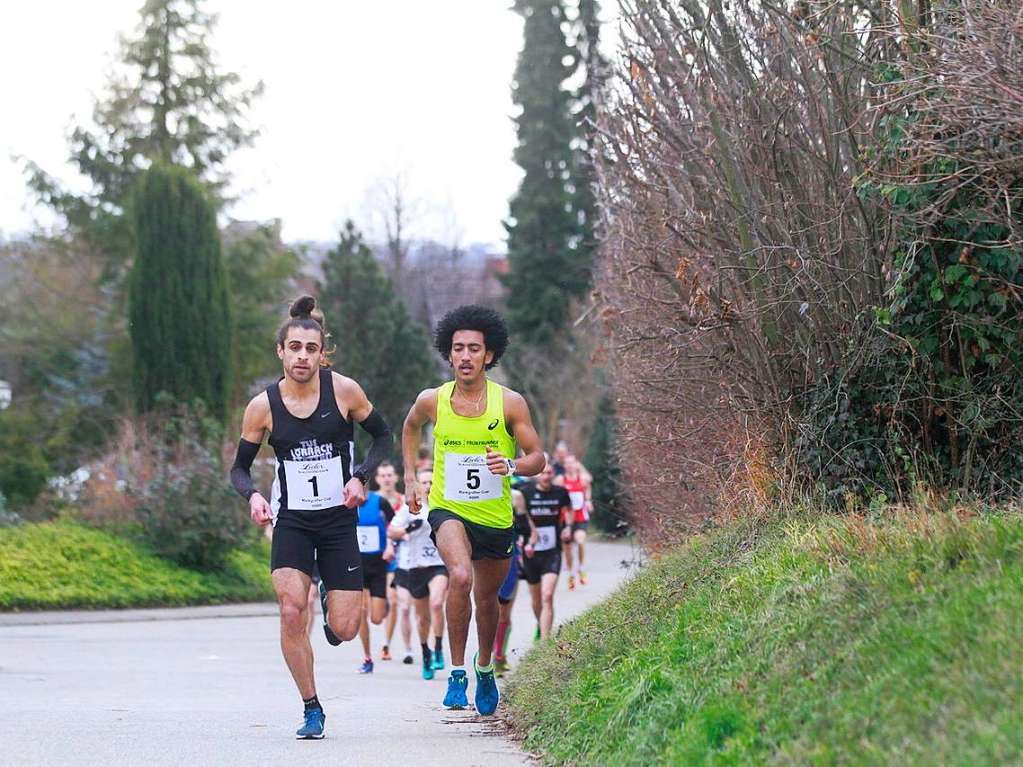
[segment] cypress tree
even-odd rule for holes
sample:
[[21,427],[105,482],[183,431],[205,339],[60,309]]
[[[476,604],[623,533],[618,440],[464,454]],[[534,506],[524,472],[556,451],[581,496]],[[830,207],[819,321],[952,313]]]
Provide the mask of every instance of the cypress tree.
[[133,200],[132,211],[136,249],[129,289],[129,328],[134,356],[133,381],[136,404],[140,413],[152,410],[161,392],[186,405],[201,400],[215,417],[224,419],[229,392],[232,329],[229,298],[215,211],[200,182],[186,169],[157,164],[150,168],[141,178]]
[[606,83],[608,64],[600,51],[600,6],[598,0],[579,0],[574,45],[578,54],[578,62],[583,74],[583,80],[576,97],[576,109],[577,129],[579,138],[576,164],[575,203],[581,227],[581,237],[579,245],[581,260],[589,270],[592,266],[597,245],[598,214],[596,197],[595,138],[598,106]]
[[337,246],[328,253],[323,265],[324,281],[320,290],[319,302],[336,346],[333,362],[338,372],[353,378],[361,384],[376,408],[393,428],[398,429],[419,392],[437,378],[429,337],[424,328],[410,317],[386,274],[351,220],[344,224]]
[[504,282],[509,291],[507,314],[510,327],[518,342],[534,345],[548,345],[567,323],[570,298],[583,296],[589,285],[589,265],[578,247],[580,235],[579,217],[574,205],[573,169],[576,159],[573,142],[577,134],[576,118],[572,115],[572,96],[563,85],[574,71],[574,55],[566,40],[563,28],[566,22],[561,0],[516,0],[514,10],[524,17],[524,41],[515,72],[513,99],[522,110],[516,120],[518,141],[513,157],[525,174],[510,204],[510,217],[507,223],[509,273]]
[[602,530],[613,533],[621,533],[626,525],[625,514],[625,490],[621,475],[621,470],[616,448],[618,440],[618,424],[613,401],[609,394],[603,394],[597,410],[597,416],[587,448],[584,464],[593,476],[592,495],[594,524]]

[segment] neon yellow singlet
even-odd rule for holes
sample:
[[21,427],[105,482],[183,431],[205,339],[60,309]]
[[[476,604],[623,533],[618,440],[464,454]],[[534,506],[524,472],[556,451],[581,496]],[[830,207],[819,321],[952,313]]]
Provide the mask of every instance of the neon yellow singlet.
[[446,509],[471,522],[493,528],[509,528],[513,523],[510,477],[491,474],[486,465],[486,446],[490,446],[508,458],[515,458],[518,446],[505,427],[502,386],[487,379],[487,408],[481,416],[467,417],[456,414],[450,404],[456,382],[448,382],[439,388],[437,398],[437,415],[434,433],[434,470],[432,487],[428,500],[430,508]]

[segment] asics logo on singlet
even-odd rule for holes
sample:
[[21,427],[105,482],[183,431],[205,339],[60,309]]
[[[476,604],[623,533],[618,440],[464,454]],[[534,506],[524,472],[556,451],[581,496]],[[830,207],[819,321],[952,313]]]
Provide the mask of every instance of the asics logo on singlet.
[[488,425],[488,430],[494,430],[497,426],[499,422],[499,419],[495,419],[489,424]]

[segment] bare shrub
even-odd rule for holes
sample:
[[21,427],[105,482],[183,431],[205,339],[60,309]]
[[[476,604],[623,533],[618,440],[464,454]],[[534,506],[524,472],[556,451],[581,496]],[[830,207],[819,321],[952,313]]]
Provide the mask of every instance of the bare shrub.
[[[841,367],[862,326],[865,312],[882,299],[890,245],[885,211],[855,193],[855,179],[866,170],[864,147],[873,144],[876,127],[871,80],[876,64],[893,54],[894,43],[877,28],[888,22],[884,1],[785,4],[748,0],[622,0],[624,60],[617,75],[616,90],[599,122],[603,139],[600,172],[607,231],[599,289],[624,428],[623,455],[638,529],[663,540],[678,537],[711,519],[723,490],[735,491],[736,472],[751,444],[767,447],[779,489],[792,470],[785,463],[799,434],[793,412],[806,391]],[[761,493],[772,484],[760,477]]]

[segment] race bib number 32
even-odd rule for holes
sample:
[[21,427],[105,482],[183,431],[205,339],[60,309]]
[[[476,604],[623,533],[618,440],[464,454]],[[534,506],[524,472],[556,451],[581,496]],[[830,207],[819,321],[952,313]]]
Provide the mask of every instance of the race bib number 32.
[[445,479],[444,497],[449,501],[470,502],[497,499],[501,498],[503,493],[503,477],[491,473],[487,466],[485,454],[470,455],[447,453],[445,457],[444,475]]
[[287,504],[290,509],[312,511],[340,506],[343,498],[343,488],[341,462],[339,456],[331,459],[307,461],[284,460],[286,488],[288,493]]

